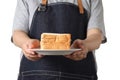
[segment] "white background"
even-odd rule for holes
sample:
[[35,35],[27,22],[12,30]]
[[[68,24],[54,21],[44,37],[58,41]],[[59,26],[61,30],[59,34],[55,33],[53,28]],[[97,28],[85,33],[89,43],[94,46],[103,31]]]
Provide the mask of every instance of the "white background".
[[[120,46],[119,48],[120,42],[120,35],[119,37],[120,31],[120,12],[120,8],[119,10],[120,5],[119,0],[103,0],[104,10],[105,22],[106,30],[108,41],[106,44],[102,44],[99,50],[96,51],[96,55],[98,66],[98,72],[99,80],[120,80],[120,60]],[[18,70],[19,70],[20,54],[20,49],[16,47],[12,44],[11,44],[10,40],[12,28],[14,14],[17,1],[18,0],[1,0],[0,3],[0,80],[17,80]]]

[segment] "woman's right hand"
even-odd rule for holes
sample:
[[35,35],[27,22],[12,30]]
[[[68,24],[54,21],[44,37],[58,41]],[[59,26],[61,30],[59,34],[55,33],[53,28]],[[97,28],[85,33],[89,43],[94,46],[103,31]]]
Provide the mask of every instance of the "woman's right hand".
[[35,52],[28,49],[31,49],[36,48],[40,48],[40,41],[36,39],[28,39],[30,40],[26,41],[27,42],[22,45],[22,49],[23,53],[27,59],[34,61],[38,60],[43,57],[43,55],[35,53]]

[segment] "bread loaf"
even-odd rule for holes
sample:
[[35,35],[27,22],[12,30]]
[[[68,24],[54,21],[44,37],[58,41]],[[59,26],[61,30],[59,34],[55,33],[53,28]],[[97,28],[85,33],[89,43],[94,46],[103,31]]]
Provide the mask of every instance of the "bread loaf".
[[45,33],[41,34],[41,41],[40,45],[41,43],[41,48],[42,50],[47,49],[51,49],[62,50],[66,50],[70,49],[71,35],[70,34],[66,34],[65,32],[65,34],[51,33]]

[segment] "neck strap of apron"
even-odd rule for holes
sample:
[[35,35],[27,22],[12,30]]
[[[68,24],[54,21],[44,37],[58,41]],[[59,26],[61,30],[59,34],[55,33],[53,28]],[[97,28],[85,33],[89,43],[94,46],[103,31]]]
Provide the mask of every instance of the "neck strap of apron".
[[[81,0],[77,0],[80,13],[83,14],[84,14],[84,9],[83,8],[82,1]],[[47,5],[48,0],[42,0],[42,5],[45,5],[43,6]]]
[[42,5],[47,5],[47,1],[49,0],[42,0]]
[[83,8],[82,1],[81,0],[77,0],[80,13],[83,14],[84,14],[84,9]]

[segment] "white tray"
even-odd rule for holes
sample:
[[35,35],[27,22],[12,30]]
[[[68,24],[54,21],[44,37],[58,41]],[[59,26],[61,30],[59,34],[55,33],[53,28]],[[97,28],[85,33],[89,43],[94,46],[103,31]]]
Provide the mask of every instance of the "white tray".
[[65,55],[73,53],[73,52],[81,50],[82,49],[76,49],[64,50],[47,50],[35,49],[30,49],[28,50],[34,51],[39,54],[46,55]]

